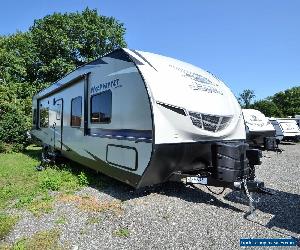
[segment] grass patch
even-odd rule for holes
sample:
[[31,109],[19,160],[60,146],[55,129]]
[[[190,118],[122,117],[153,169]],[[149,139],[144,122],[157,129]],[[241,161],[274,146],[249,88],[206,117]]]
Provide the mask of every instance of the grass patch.
[[51,167],[43,171],[36,171],[35,167],[40,164],[39,160],[41,153],[41,147],[30,146],[22,153],[0,154],[0,211],[12,207],[25,208],[37,215],[51,211],[53,204],[53,194],[58,191],[64,194],[72,193],[84,186],[90,185],[99,188],[106,186],[107,182],[103,176],[97,175],[94,171],[72,162],[63,165]]
[[5,214],[0,214],[0,240],[4,239],[10,232],[18,220],[18,218],[14,216],[10,216]]
[[101,222],[101,218],[96,216],[90,216],[86,221],[86,225],[90,225],[97,224]]
[[60,224],[62,225],[67,223],[67,219],[63,216],[59,217],[55,222],[55,224],[61,225]]
[[99,201],[97,198],[88,196],[83,196],[68,194],[65,195],[61,195],[58,199],[59,201],[67,203],[74,203],[81,210],[89,212],[100,212],[111,211],[115,213],[115,214],[119,214],[123,212],[123,209],[120,201]]
[[16,250],[42,250],[40,249],[55,250],[62,249],[62,248],[59,243],[59,239],[60,235],[59,231],[57,229],[53,229],[51,230],[39,232],[34,235],[29,239],[25,238],[20,240],[13,245],[11,249]]
[[114,230],[114,234],[113,232],[114,236],[121,237],[126,237],[126,238],[130,236],[130,233],[128,229],[126,228],[121,228],[119,229],[115,231]]
[[26,208],[31,212],[37,217],[39,217],[43,214],[46,213],[50,213],[53,209],[54,198],[47,195],[44,195],[46,196],[36,198],[36,199],[27,205]]

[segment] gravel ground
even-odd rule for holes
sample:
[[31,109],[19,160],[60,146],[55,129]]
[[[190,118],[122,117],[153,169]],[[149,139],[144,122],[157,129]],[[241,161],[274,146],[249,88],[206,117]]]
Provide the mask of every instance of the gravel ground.
[[[69,249],[239,249],[239,238],[288,238],[293,237],[300,238],[300,144],[294,145],[287,143],[280,146],[282,153],[270,152],[263,152],[263,163],[257,170],[257,178],[265,182],[266,186],[275,191],[275,196],[260,196],[260,201],[257,205],[256,216],[246,219],[243,215],[249,210],[246,198],[243,194],[226,189],[222,195],[213,195],[203,186],[200,191],[177,183],[169,183],[153,188],[138,192],[121,183],[111,180],[112,184],[103,190],[94,189],[90,187],[82,189],[77,195],[81,197],[91,196],[102,202],[110,204],[119,204],[117,209],[105,209],[101,212],[87,211],[78,208],[75,202],[57,201],[53,212],[38,218],[26,212],[20,212],[22,218],[4,242],[12,243],[24,237],[29,237],[38,231],[56,228],[60,231],[60,241],[63,247]],[[120,229],[124,229],[125,233],[117,235]],[[61,223],[56,222],[63,218]],[[213,189],[218,191],[218,187]]]

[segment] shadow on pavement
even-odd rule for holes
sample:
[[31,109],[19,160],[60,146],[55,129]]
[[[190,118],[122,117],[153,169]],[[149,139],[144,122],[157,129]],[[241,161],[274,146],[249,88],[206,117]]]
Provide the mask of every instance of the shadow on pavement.
[[142,197],[150,194],[155,193],[167,196],[179,198],[188,202],[197,203],[203,203],[214,206],[232,210],[236,212],[245,212],[227,203],[225,203],[220,200],[216,196],[204,191],[196,189],[186,186],[182,183],[169,182],[153,186],[154,187],[149,187],[136,190],[134,188],[130,187],[125,184],[119,182],[114,185],[110,185],[110,186],[102,190],[101,191],[117,199],[124,201]]
[[[269,189],[276,193],[273,195],[260,195],[261,199],[256,205],[256,209],[264,213],[271,214],[272,218],[264,226],[271,229],[274,228],[280,228],[300,235],[300,195],[276,190]],[[224,198],[229,201],[233,202],[247,205],[247,199],[243,193],[239,193],[233,191],[225,196]]]

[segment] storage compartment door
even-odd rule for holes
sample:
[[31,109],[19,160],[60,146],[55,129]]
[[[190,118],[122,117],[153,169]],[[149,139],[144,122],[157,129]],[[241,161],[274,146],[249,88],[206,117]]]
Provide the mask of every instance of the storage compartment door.
[[136,148],[121,145],[117,145],[109,144],[107,147],[106,160],[108,163],[116,166],[134,171],[137,170],[138,166],[138,153],[136,149]]

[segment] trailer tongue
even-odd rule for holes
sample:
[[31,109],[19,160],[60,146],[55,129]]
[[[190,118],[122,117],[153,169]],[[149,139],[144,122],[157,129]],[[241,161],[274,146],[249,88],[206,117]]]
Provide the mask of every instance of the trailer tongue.
[[[272,195],[273,193],[269,190],[265,188],[264,183],[255,179],[255,167],[261,164],[261,160],[262,154],[260,150],[256,149],[249,149],[249,145],[245,143],[227,143],[219,142],[211,145],[211,166],[204,170],[180,171],[176,172],[172,175],[171,180],[183,181],[187,185],[197,188],[197,184],[206,186],[208,190],[215,194],[222,194],[226,187],[235,190],[239,190],[245,192],[249,200],[250,214],[254,213],[254,199],[252,196],[253,193],[259,193]],[[207,186],[223,187],[223,190],[219,193],[214,192]]]

